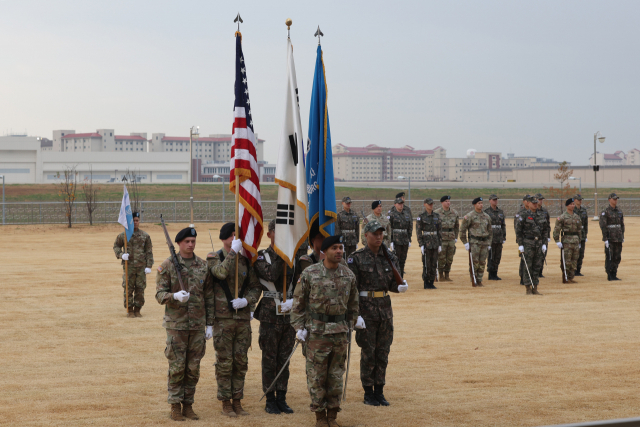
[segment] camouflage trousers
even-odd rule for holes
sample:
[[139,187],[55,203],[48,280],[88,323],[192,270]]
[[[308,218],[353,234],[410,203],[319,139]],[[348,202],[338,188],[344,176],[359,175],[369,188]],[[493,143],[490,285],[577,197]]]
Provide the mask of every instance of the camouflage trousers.
[[310,411],[319,412],[327,408],[340,410],[340,404],[343,388],[343,377],[345,370],[345,364],[348,348],[348,340],[347,333],[325,334],[310,334],[306,341],[306,347],[305,351],[306,363],[307,384],[311,400]]
[[487,271],[491,273],[497,273],[501,260],[503,248],[503,243],[491,243],[490,250],[488,256],[487,267]]
[[218,389],[217,396],[217,400],[243,399],[245,377],[248,370],[248,358],[247,353],[251,343],[251,326],[249,320],[222,319],[216,319],[213,328],[213,343],[216,354],[215,371]]
[[605,271],[612,274],[616,275],[621,258],[622,244],[621,242],[609,242],[609,248],[605,248]]
[[399,267],[400,267],[399,271],[402,277],[403,275],[404,277],[404,269],[407,257],[408,251],[408,245],[404,245],[396,244],[394,242],[394,251],[398,259]]
[[136,267],[128,266],[128,302],[129,306],[127,307],[127,288],[126,281],[125,268],[123,265],[122,287],[123,285],[123,304],[125,308],[130,308],[136,307],[140,308],[144,306],[145,301],[144,296],[144,291],[146,287],[146,280],[145,267]]
[[[563,241],[564,260],[568,279],[574,279],[575,272],[579,255],[579,243],[564,243]],[[562,264],[562,256],[560,261]]]
[[522,261],[523,275],[523,284],[526,286],[532,286],[537,287],[539,283],[539,273],[543,264],[544,254],[542,251],[542,243],[525,240],[524,247],[524,261]]
[[[473,262],[473,268],[475,272],[476,282],[482,282],[485,269],[485,265],[488,257],[488,251],[489,245],[481,243],[470,241],[470,251],[472,256]],[[470,278],[472,277],[471,267],[469,268]]]
[[437,248],[433,249],[428,249],[424,248],[424,254],[422,257],[423,268],[423,272],[422,277],[425,284],[434,281],[436,277],[436,273],[438,260],[438,252]]
[[579,256],[577,261],[576,268],[577,270],[581,270],[585,253],[586,241],[582,240],[584,241],[579,242],[581,243],[581,247],[579,250]]
[[357,245],[353,244],[355,245],[344,245],[344,255],[345,259],[347,257],[355,251],[357,247]]
[[450,272],[453,259],[456,252],[456,245],[455,240],[443,240],[441,244],[442,250],[439,254],[438,267],[440,271],[446,272]]
[[[296,333],[291,324],[281,324],[261,322],[259,328],[259,346],[262,352],[262,380],[263,392],[266,392],[290,355],[294,345]],[[278,379],[273,390],[282,391],[287,391],[289,375],[289,364],[285,369]]]
[[356,341],[361,350],[360,373],[361,381],[363,386],[385,385],[386,370],[388,363],[388,357],[393,339],[393,318],[377,321],[365,319],[365,329],[356,329]]
[[166,329],[167,337],[165,355],[168,360],[169,365],[168,374],[168,403],[173,404],[178,403],[193,404],[196,387],[200,374],[200,363],[205,354],[206,347],[204,330],[178,330]]

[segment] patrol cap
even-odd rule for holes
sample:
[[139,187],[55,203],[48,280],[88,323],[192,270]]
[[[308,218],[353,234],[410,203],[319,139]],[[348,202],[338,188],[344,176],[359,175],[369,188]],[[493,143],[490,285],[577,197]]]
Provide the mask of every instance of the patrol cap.
[[499,199],[497,195],[493,194],[492,193],[489,197],[489,200],[497,200]]
[[183,240],[188,237],[196,237],[197,235],[195,228],[187,227],[178,232],[175,238],[175,243],[179,243]]
[[344,203],[351,204],[352,202],[351,198],[348,196],[346,196],[342,198],[342,202]]
[[219,239],[224,240],[228,239],[234,233],[235,229],[235,223],[233,222],[228,222],[221,227],[219,235]]
[[533,196],[529,199],[530,202],[535,204],[539,202],[537,197]]
[[476,203],[483,201],[482,197],[478,197],[474,199],[473,198],[472,205],[478,204]]
[[133,212],[132,217],[135,218],[140,218],[140,213],[138,212]]
[[400,192],[394,197],[399,198],[403,197],[405,196],[405,192]]
[[381,225],[381,223],[376,220],[372,220],[374,221],[370,221],[365,225],[364,230],[365,233],[370,232],[374,232],[381,229],[385,230],[385,227]]
[[426,204],[432,205],[434,202],[432,198],[426,198],[423,203]]
[[275,230],[276,222],[276,220],[274,219],[270,221],[268,225],[268,231],[270,231],[270,232]]
[[335,244],[341,243],[343,242],[343,238],[342,234],[337,236],[330,236],[325,238],[321,246],[321,251],[326,251],[327,249]]
[[395,204],[404,204],[404,200],[400,197],[397,197],[395,200]]
[[445,201],[450,200],[451,198],[450,196],[446,195],[447,196],[442,196],[440,200],[441,203]]
[[383,205],[382,204],[381,200],[376,200],[378,201],[373,201],[371,207],[371,209],[375,209],[379,206]]
[[543,200],[545,199],[543,195],[540,193],[538,193],[534,196],[539,200]]
[[583,196],[582,198],[581,194],[576,194],[574,197],[575,200],[583,200]]
[[531,195],[527,194],[523,197],[523,201],[529,201],[531,197]]
[[615,200],[619,199],[619,198],[616,193],[611,193],[608,198],[609,199],[617,199]]
[[572,198],[570,198],[566,200],[565,205],[565,206],[569,206],[570,204],[574,203],[574,199]]

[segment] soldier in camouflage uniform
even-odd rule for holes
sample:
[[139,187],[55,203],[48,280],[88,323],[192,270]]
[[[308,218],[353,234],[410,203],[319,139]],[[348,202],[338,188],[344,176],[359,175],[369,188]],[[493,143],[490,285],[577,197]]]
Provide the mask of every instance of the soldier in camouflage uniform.
[[[241,401],[243,397],[245,376],[248,369],[247,351],[251,345],[251,328],[250,324],[252,307],[256,305],[260,296],[262,287],[248,258],[238,254],[242,248],[242,242],[235,238],[235,223],[228,223],[221,227],[219,237],[224,247],[215,253],[209,253],[207,257],[208,266],[213,278],[215,301],[215,322],[213,330],[214,346],[216,353],[215,371],[218,388],[217,397],[222,403],[222,414],[233,418],[240,415],[250,415],[242,408]],[[238,257],[238,298],[234,298],[235,290],[235,269],[236,257]]]
[[319,231],[318,222],[314,221],[311,225],[309,233],[309,240],[312,251],[310,254],[305,254],[300,257],[299,261],[295,267],[293,283],[297,283],[303,271],[310,266],[318,262],[322,259],[321,246],[324,240],[324,236]]
[[393,314],[389,292],[405,292],[408,288],[406,281],[399,285],[394,278],[393,267],[397,268],[398,262],[394,254],[389,252],[389,262],[383,252],[382,244],[384,226],[376,221],[370,221],[364,228],[367,245],[363,248],[353,253],[347,260],[348,266],[355,275],[360,298],[360,315],[355,326],[356,330],[356,341],[361,350],[360,373],[362,384],[365,392],[364,397],[364,404],[375,406],[389,406],[388,402],[384,396],[383,389],[386,382],[386,370],[388,363],[388,357],[393,339]]
[[[516,230],[519,219],[522,215],[526,214],[530,207],[529,202],[532,196],[527,194],[524,197],[519,209],[516,213],[514,217],[514,233]],[[525,270],[523,261],[521,256],[519,253],[520,260],[519,267],[520,285],[524,285],[524,279],[523,275]]]
[[[263,286],[263,296],[254,313],[254,318],[260,321],[259,334],[259,345],[262,352],[262,380],[263,392],[267,391],[284,365],[291,352],[295,342],[295,331],[290,323],[290,312],[293,302],[292,298],[293,292],[291,288],[292,271],[281,257],[274,251],[275,227],[276,223],[275,219],[269,223],[267,236],[271,241],[271,245],[265,250],[259,251],[257,259],[254,265],[255,271]],[[266,412],[271,414],[290,413],[295,412],[287,405],[286,398],[289,375],[289,367],[287,363],[274,388],[267,393]],[[287,293],[283,296],[283,280],[287,280]]]
[[342,236],[331,236],[323,240],[321,249],[326,255],[322,261],[312,265],[304,270],[295,289],[291,320],[298,340],[306,342],[305,350],[307,382],[311,400],[310,410],[316,413],[316,427],[338,426],[336,419],[339,411],[342,392],[342,379],[345,369],[345,361],[347,356],[349,323],[357,318],[359,312],[357,287],[354,275],[341,261],[343,254]]
[[[551,231],[550,224],[550,215],[547,209],[543,205],[544,196],[540,192],[534,196],[537,200],[537,211],[540,212],[545,216],[547,224],[548,235],[544,236],[547,240],[547,244],[550,243],[550,235]],[[540,267],[539,276],[540,278],[544,278],[543,274],[544,265],[544,261]],[[546,260],[546,252],[544,258]]]
[[335,225],[335,235],[338,236],[342,234],[345,247],[345,256],[348,256],[357,249],[359,231],[359,219],[358,214],[350,210],[352,202],[349,196],[344,196],[342,202],[343,210],[338,213]]
[[441,222],[442,250],[439,254],[438,266],[439,270],[439,281],[452,281],[449,276],[453,259],[456,252],[456,244],[458,239],[460,223],[458,214],[455,210],[450,208],[451,196],[444,196],[440,198],[441,208],[436,209],[434,213],[438,214]]
[[404,202],[402,198],[396,198],[395,203],[395,208],[390,211],[389,218],[389,223],[392,233],[391,249],[394,250],[399,262],[401,276],[404,276],[404,268],[406,261],[408,250],[411,245],[413,226],[411,215],[403,210]]
[[587,240],[589,216],[586,208],[581,206],[583,198],[582,198],[581,194],[576,194],[574,197],[574,201],[576,206],[574,212],[581,218],[582,226],[583,226],[579,254],[575,276],[584,276],[581,273],[581,269],[584,257],[585,249]]
[[[473,268],[475,275],[477,285],[472,286],[483,287],[482,281],[485,268],[485,264],[488,256],[488,249],[491,243],[493,236],[491,225],[491,217],[483,211],[483,199],[480,196],[472,201],[475,209],[464,216],[460,228],[460,237],[467,251],[471,253],[473,261]],[[469,267],[470,277],[473,278],[473,271]]]
[[442,249],[441,221],[438,214],[433,211],[433,200],[427,197],[424,201],[425,211],[417,217],[416,228],[418,243],[421,249],[423,266],[423,275],[424,289],[436,289],[434,282],[436,277],[438,257]]
[[[411,219],[412,224],[413,222],[413,217],[411,209],[409,205],[405,203],[406,201],[405,196],[405,192],[401,192],[397,194],[396,193],[395,199],[401,198],[403,202],[403,213],[404,213],[408,214]],[[393,211],[395,206],[389,209],[387,216],[389,216],[392,211]]]
[[[565,212],[556,219],[553,235],[554,240],[558,246],[564,253],[564,264],[567,277],[569,283],[576,283],[574,279],[577,262],[579,256],[580,242],[582,231],[582,222],[579,216],[574,213],[575,204],[572,197],[565,202],[567,208]],[[560,261],[562,269],[562,253]]]
[[[156,284],[156,300],[165,307],[163,326],[167,335],[165,355],[169,362],[168,379],[168,402],[171,406],[171,419],[184,422],[184,417],[196,420],[198,419],[192,408],[195,393],[200,374],[200,362],[205,354],[205,339],[211,338],[211,330],[214,323],[214,297],[206,262],[194,254],[197,232],[192,228],[185,228],[178,233],[175,239],[180,251],[176,255],[181,268],[181,275],[185,290],[181,290],[176,270],[171,258],[167,258],[157,269]],[[205,335],[205,324],[207,329]]]
[[382,203],[380,199],[376,201],[372,202],[372,208],[373,212],[364,219],[363,223],[363,227],[361,233],[361,242],[363,246],[366,246],[366,242],[364,229],[364,225],[369,222],[375,220],[379,222],[385,229],[384,234],[384,242],[385,246],[390,247],[391,240],[391,230],[389,222],[389,215],[385,216],[382,215]]
[[523,278],[526,289],[526,294],[542,295],[538,291],[540,265],[543,263],[544,254],[547,250],[547,244],[546,235],[548,234],[547,223],[545,214],[537,209],[538,205],[536,197],[530,200],[530,209],[521,215],[516,224],[516,238],[520,253],[524,255],[525,269],[525,273]]
[[506,228],[504,212],[498,207],[498,195],[492,194],[489,199],[490,205],[485,211],[491,218],[491,226],[493,234],[488,260],[488,265],[487,269],[489,274],[488,280],[502,280],[497,274],[501,260],[503,245],[506,241]]
[[599,223],[605,244],[605,269],[608,276],[608,280],[620,280],[617,276],[618,267],[621,260],[622,243],[624,242],[624,235],[625,231],[624,218],[622,211],[617,206],[617,202],[619,198],[615,193],[611,193],[608,198],[609,206],[601,212]]
[[[114,243],[113,248],[116,258],[122,259],[123,273],[123,279],[122,283],[123,291],[123,303],[128,312],[127,317],[131,318],[136,317],[142,317],[140,311],[145,302],[144,295],[144,291],[146,288],[146,274],[150,273],[154,262],[152,250],[152,243],[149,234],[144,231],[139,229],[140,215],[138,212],[133,212],[134,231],[130,239],[127,243],[127,254],[124,250],[126,234],[123,232],[118,235]],[[127,303],[125,269],[125,260],[128,260],[128,308]]]

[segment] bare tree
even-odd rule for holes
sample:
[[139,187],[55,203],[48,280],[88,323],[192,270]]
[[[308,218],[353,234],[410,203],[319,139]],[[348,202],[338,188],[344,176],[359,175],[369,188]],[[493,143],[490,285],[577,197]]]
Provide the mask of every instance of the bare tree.
[[[573,169],[569,169],[568,162],[564,161],[559,164],[558,173],[554,174],[554,179],[560,182],[559,189],[560,207],[560,211],[564,210],[563,209],[563,205],[564,201],[568,196],[571,192],[570,186],[568,183],[569,177],[573,175]],[[565,186],[565,182],[567,183]]]
[[68,219],[68,228],[72,228],[72,223],[73,207],[76,200],[77,178],[78,173],[76,170],[76,165],[72,166],[66,166],[66,169],[62,172],[57,173],[56,177],[59,181],[57,185],[58,189],[58,194],[62,199],[67,219]]
[[130,201],[132,205],[132,212],[140,212],[140,191],[138,179],[138,175],[135,170],[131,171],[127,168],[126,177],[129,183],[129,189]]
[[84,179],[82,189],[84,194],[87,211],[89,219],[91,225],[93,224],[92,219],[93,213],[97,208],[98,192],[102,189],[94,185],[92,178],[92,168],[90,168],[90,173],[89,177]]

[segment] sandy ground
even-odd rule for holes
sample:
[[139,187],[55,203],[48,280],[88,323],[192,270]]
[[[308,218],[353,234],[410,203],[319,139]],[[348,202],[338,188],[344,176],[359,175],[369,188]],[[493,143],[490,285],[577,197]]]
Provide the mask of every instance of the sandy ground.
[[[592,223],[584,270],[586,276],[574,285],[562,285],[558,265],[559,249],[551,247],[546,275],[539,287],[544,296],[524,296],[524,288],[518,285],[516,247],[511,226],[500,271],[502,282],[485,281],[486,288],[471,289],[467,273],[467,258],[460,242],[452,273],[453,283],[437,285],[439,290],[422,290],[420,252],[416,243],[410,250],[408,264],[409,292],[393,296],[395,337],[390,356],[385,393],[392,406],[376,408],[363,405],[359,376],[359,348],[354,344],[348,395],[338,420],[345,426],[528,426],[640,416],[639,317],[638,308],[640,297],[637,286],[640,219],[627,219],[627,235],[618,282],[607,282],[603,266],[603,247],[596,224]],[[165,330],[161,327],[164,308],[154,300],[155,270],[149,277],[142,319],[127,319],[122,305],[121,268],[111,249],[119,227],[109,225],[68,229],[63,226],[8,226],[0,228],[0,270],[2,277],[0,352],[3,368],[0,383],[0,425],[111,426],[173,425],[166,400]],[[314,416],[310,413],[303,362],[300,352],[293,357],[288,399],[296,414],[276,416],[265,414],[261,397],[260,356],[255,322],[244,406],[252,415],[238,420],[223,419],[217,399],[212,344],[208,340],[194,407],[201,419],[180,425],[263,426],[314,426]],[[159,225],[145,225],[153,240],[156,266],[169,255]],[[203,257],[211,248],[206,229],[218,229],[218,224],[198,224],[200,235],[196,253]],[[185,225],[172,223],[168,228],[172,236]]]

